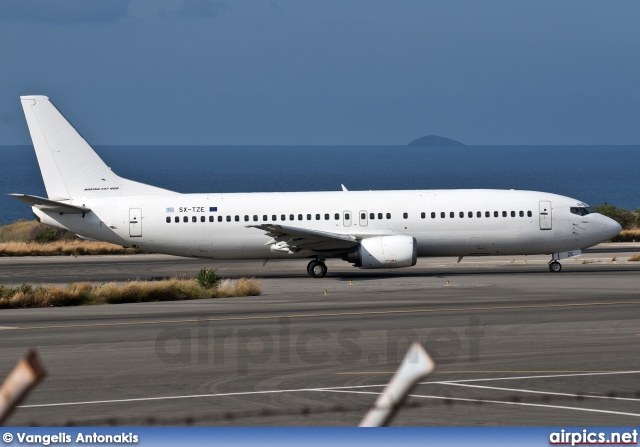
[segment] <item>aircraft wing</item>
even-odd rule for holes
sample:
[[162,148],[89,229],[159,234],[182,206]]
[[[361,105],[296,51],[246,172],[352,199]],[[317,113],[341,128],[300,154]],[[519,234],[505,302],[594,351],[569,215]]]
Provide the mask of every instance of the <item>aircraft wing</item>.
[[296,252],[305,249],[317,251],[330,251],[346,249],[358,245],[358,239],[354,236],[288,226],[272,224],[264,224],[260,225],[249,225],[248,228],[256,228],[264,231],[266,235],[274,238],[265,245],[271,245],[273,251]]
[[68,204],[47,199],[41,197],[22,194],[9,194],[10,196],[39,209],[45,211],[49,211],[64,214],[84,214],[89,212],[92,210],[86,207]]

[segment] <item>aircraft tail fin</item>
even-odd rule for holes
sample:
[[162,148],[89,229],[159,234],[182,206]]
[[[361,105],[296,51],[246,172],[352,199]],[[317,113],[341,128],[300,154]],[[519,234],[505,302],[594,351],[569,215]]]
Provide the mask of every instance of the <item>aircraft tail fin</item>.
[[155,194],[167,194],[172,192],[164,189],[128,180],[117,176],[102,160],[85,140],[57,109],[46,96],[21,96],[21,101],[49,200],[56,201],[86,198],[110,197]]

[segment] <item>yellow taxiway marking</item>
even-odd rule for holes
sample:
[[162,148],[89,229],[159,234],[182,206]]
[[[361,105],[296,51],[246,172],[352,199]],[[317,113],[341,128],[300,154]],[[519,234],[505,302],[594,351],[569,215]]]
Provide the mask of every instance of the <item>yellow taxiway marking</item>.
[[624,305],[640,305],[640,301],[630,301],[626,302],[605,302],[583,303],[573,303],[538,305],[471,307],[449,308],[376,311],[346,312],[307,314],[296,314],[284,315],[233,317],[203,318],[190,319],[160,320],[133,322],[98,323],[84,324],[55,325],[43,326],[29,326],[0,329],[0,332],[23,330],[80,328],[95,327],[131,326],[146,325],[159,325],[168,324],[231,321],[274,320],[279,319],[318,318],[351,316],[382,315],[428,313],[460,312],[465,311],[485,311],[531,309],[567,308]]
[[[432,375],[439,374],[577,374],[600,373],[622,373],[628,371],[616,370],[468,370],[466,371],[434,371]],[[394,374],[396,371],[378,371],[352,372],[337,372],[336,375],[387,375]]]

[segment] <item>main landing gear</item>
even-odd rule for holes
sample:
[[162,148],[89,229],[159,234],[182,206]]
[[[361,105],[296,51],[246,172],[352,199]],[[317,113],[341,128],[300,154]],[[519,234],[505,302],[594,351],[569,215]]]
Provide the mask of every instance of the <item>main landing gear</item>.
[[310,276],[314,278],[322,278],[326,276],[327,272],[327,268],[324,262],[316,259],[309,262],[307,267],[307,271]]
[[549,262],[549,270],[552,272],[556,273],[560,272],[562,268],[561,264],[557,261],[555,260],[553,260]]

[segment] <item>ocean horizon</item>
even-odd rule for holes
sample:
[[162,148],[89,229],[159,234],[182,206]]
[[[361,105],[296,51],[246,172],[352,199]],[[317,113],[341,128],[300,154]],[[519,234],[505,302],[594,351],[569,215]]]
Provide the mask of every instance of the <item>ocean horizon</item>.
[[[290,145],[254,146],[204,145],[117,145],[99,146],[93,148],[113,170],[122,177],[184,193],[280,192],[341,190],[341,183],[351,190],[450,189],[512,189],[543,191],[569,196],[594,206],[606,203],[633,210],[640,208],[640,145],[538,145],[438,147],[350,145],[346,146]],[[33,218],[30,207],[6,195],[14,192],[47,197],[32,145],[0,145],[0,193],[2,191],[0,223]]]

